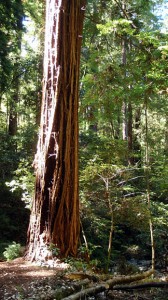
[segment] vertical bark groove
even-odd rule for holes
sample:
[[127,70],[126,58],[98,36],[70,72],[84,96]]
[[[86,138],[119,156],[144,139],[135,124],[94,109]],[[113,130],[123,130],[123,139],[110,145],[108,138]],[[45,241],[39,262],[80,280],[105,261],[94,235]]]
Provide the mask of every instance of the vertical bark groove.
[[37,154],[35,159],[36,173],[36,184],[35,195],[28,233],[28,239],[27,256],[33,259],[38,259],[43,253],[49,243],[55,243],[60,250],[62,256],[72,255],[76,255],[79,235],[79,210],[78,187],[78,89],[81,39],[83,23],[83,12],[82,8],[84,4],[84,0],[47,0],[46,11],[46,25],[45,46],[44,69],[43,95],[41,117],[41,126],[40,130]]

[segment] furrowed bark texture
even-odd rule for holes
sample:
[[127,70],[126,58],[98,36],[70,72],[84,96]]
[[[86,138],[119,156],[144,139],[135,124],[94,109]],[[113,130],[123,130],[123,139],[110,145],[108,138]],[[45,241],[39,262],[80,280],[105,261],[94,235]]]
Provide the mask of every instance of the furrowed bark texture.
[[36,187],[28,233],[28,239],[27,256],[32,260],[36,260],[44,256],[45,249],[51,243],[56,244],[60,250],[61,256],[76,255],[80,228],[79,221],[78,177],[78,89],[79,75],[80,53],[84,12],[84,0],[46,0],[46,24],[45,41],[44,72],[43,93],[41,117],[41,125],[36,157],[34,163],[36,170]]

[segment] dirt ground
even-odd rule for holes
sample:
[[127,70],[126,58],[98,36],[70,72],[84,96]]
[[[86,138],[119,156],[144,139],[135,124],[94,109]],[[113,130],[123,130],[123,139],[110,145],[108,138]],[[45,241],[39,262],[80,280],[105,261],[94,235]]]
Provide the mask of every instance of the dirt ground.
[[59,268],[57,269],[49,269],[45,267],[43,267],[37,266],[31,263],[26,261],[22,258],[18,258],[10,262],[0,262],[0,300],[4,300],[10,297],[15,294],[21,289],[29,289],[32,283],[39,281],[40,282],[42,281],[46,278],[54,278],[56,275],[60,270]]
[[[0,262],[0,300],[13,300],[36,299],[40,300],[42,299],[47,300],[54,299],[56,298],[52,296],[53,288],[58,287],[64,286],[68,285],[60,275],[63,270],[59,265],[53,269],[50,269],[45,267],[41,267],[26,261],[22,258],[18,258],[10,262]],[[112,291],[109,297],[102,296],[102,298],[96,297],[95,299],[132,300],[168,300],[168,288],[164,289],[157,289],[134,291],[130,292]]]

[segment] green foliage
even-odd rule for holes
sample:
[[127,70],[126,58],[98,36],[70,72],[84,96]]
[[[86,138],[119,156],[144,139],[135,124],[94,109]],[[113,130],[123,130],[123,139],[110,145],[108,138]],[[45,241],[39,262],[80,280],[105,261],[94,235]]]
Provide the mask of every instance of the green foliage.
[[9,86],[11,82],[11,76],[13,69],[12,70],[13,62],[13,55],[17,55],[18,47],[18,38],[20,35],[23,29],[22,25],[21,20],[23,16],[23,8],[22,1],[15,0],[13,1],[1,1],[0,8],[1,13],[0,20],[1,27],[0,30],[1,45],[0,46],[0,97],[1,99],[2,95]]
[[84,259],[85,261],[85,259],[90,261],[90,258],[94,252],[97,248],[100,248],[100,246],[90,243],[88,243],[88,247],[87,249],[85,244],[82,244],[78,249],[78,256]]
[[8,242],[3,241],[5,242],[3,242],[1,239],[0,246],[0,260],[4,260],[3,251],[4,253],[5,248],[7,248],[8,244],[9,246]]
[[53,256],[59,256],[60,252],[60,249],[57,247],[58,246],[52,243],[50,243],[49,248],[49,249],[52,253]]
[[34,183],[34,175],[32,171],[32,167],[27,159],[21,159],[19,163],[18,164],[18,168],[13,173],[13,179],[10,181],[6,182],[6,184],[10,189],[11,192],[15,192],[20,194],[21,196],[21,200],[30,208],[33,195]]
[[135,28],[134,30],[131,25],[132,25],[133,22],[131,20],[123,19],[120,19],[116,20],[112,20],[114,21],[109,20],[106,24],[98,24],[97,27],[100,33],[100,34],[105,35],[112,33],[116,31],[120,34],[122,33],[122,34],[126,33],[129,34],[133,34],[135,32]]
[[[37,130],[39,123],[39,116],[41,97],[42,59],[42,46],[35,53],[33,42],[30,46],[30,40],[33,41],[39,32],[42,33],[42,24],[41,20],[43,5],[40,1],[29,1],[13,0],[11,1],[1,1],[0,6],[0,22],[1,26],[0,31],[0,37],[1,41],[0,46],[0,121],[1,125],[0,132],[0,199],[0,241],[0,254],[1,256],[5,248],[14,240],[18,243],[25,244],[29,219],[29,211],[26,207],[30,207],[34,188],[34,171],[32,166],[34,154],[36,150]],[[15,135],[10,135],[9,130],[9,123],[11,110],[17,118],[17,126]],[[34,28],[34,32],[31,33],[32,20],[31,13],[33,14],[33,20],[38,23]],[[6,252],[15,252],[13,246]],[[33,9],[38,7],[38,12]],[[27,23],[27,15],[30,23]]]
[[73,272],[77,271],[81,271],[85,272],[87,269],[87,265],[86,261],[80,258],[78,259],[72,257],[68,257],[63,261],[68,264],[71,271]]
[[13,170],[17,167],[18,159],[18,155],[13,151],[12,146],[15,142],[16,144],[16,137],[12,137],[10,136],[5,132],[4,132],[5,130],[0,131],[0,167],[1,171],[0,176],[1,181],[5,179],[5,178],[9,178],[9,177]]
[[168,229],[168,225],[167,221],[168,217],[168,205],[167,203],[159,202],[156,201],[152,203],[152,209],[153,217],[154,231],[156,247],[156,254],[159,261],[161,256],[163,260],[162,262],[161,261],[159,262],[164,264],[164,260],[167,254],[168,240],[168,233],[167,235]]
[[[167,92],[166,88],[167,76],[167,35],[161,32],[156,19],[151,9],[156,3],[152,1],[127,1],[124,8],[115,1],[109,1],[104,4],[100,1],[88,1],[86,15],[82,55],[81,74],[81,98],[79,115],[80,119],[80,186],[81,216],[85,234],[89,242],[95,245],[101,245],[92,254],[92,258],[98,259],[102,262],[107,258],[108,239],[111,223],[110,204],[113,211],[113,219],[114,227],[112,247],[112,260],[117,260],[122,252],[128,259],[132,256],[149,257],[150,253],[149,220],[150,214],[147,203],[146,194],[146,180],[144,175],[146,148],[146,143],[148,139],[148,148],[150,159],[149,176],[150,196],[154,203],[159,206],[160,201],[167,202],[167,151],[166,129],[167,119]],[[156,240],[160,229],[159,225],[161,217],[155,223],[158,213],[152,206],[152,216],[154,223]],[[147,100],[148,114],[148,134],[146,138],[146,129],[144,104]],[[123,136],[123,124],[127,129],[131,120],[132,137],[126,132],[125,140]],[[163,223],[167,221],[167,216],[163,212]],[[133,156],[133,166],[129,161],[129,156]],[[132,138],[132,150],[128,143],[130,138]],[[123,111],[123,104],[126,108],[125,117]],[[108,180],[108,194],[107,191],[107,178]],[[156,247],[160,248],[157,241]],[[131,105],[131,111],[127,108]]]
[[9,261],[14,259],[20,256],[21,254],[21,246],[18,242],[18,244],[15,242],[14,242],[8,246],[3,253],[4,257]]
[[9,191],[9,190],[6,186],[1,183],[0,186],[0,220],[1,218],[0,227],[0,238],[1,242],[9,242],[15,238],[15,242],[20,242],[24,244],[26,241],[26,234],[28,225],[29,217],[29,210],[25,208],[25,204],[21,199],[21,192],[17,191],[13,192]]

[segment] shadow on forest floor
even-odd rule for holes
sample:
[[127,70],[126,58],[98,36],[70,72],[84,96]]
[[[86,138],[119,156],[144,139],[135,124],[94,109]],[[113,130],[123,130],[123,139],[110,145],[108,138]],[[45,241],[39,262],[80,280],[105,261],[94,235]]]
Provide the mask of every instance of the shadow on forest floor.
[[[63,276],[65,269],[61,263],[56,267],[52,269],[51,268],[41,267],[34,264],[26,261],[22,258],[18,258],[10,262],[0,262],[0,299],[7,300],[18,299],[31,300],[29,299],[40,300],[55,300],[53,299],[60,300],[65,297],[55,297],[56,292],[58,296],[58,289],[62,293],[65,289],[70,288],[74,285],[74,280],[69,280]],[[147,288],[149,289],[133,290],[128,292],[124,291],[111,291],[106,295],[102,293],[94,297],[89,297],[86,299],[98,299],[105,300],[103,299],[124,300],[168,300],[168,288]]]

